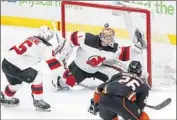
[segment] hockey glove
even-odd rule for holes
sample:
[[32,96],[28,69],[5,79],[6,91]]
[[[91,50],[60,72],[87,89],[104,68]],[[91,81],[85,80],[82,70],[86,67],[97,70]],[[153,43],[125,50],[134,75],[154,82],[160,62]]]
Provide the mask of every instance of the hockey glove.
[[133,41],[136,47],[143,50],[144,49],[146,49],[147,45],[146,46],[145,38],[143,32],[138,29],[136,29],[134,34],[134,38],[135,37]]
[[94,115],[97,115],[99,110],[99,108],[98,103],[95,103],[93,97],[91,100],[91,104],[88,110],[88,112],[89,112]]

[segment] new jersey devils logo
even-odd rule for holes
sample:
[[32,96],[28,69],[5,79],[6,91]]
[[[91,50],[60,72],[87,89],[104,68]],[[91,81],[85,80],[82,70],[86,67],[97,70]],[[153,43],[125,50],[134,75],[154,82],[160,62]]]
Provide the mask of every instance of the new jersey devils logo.
[[93,67],[96,67],[102,64],[102,62],[106,60],[106,58],[104,57],[98,56],[97,55],[89,57],[87,61],[85,62],[88,64]]

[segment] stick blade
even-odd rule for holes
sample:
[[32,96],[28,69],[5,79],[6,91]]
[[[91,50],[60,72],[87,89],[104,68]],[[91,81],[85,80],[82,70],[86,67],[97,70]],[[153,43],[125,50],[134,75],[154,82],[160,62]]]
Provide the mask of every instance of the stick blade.
[[156,110],[159,110],[165,107],[172,101],[171,98],[167,98],[167,99],[158,105],[154,106],[146,105],[147,107],[152,108]]
[[171,98],[166,99],[164,102],[163,102],[157,106],[156,107],[157,110],[161,109],[165,107],[171,102]]

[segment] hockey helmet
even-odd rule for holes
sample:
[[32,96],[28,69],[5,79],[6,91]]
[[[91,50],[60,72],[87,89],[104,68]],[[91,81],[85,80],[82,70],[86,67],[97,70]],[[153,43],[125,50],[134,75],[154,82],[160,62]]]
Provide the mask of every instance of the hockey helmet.
[[[109,24],[108,26],[105,26],[102,30],[100,34],[100,39],[105,42],[109,44],[112,44],[114,42],[115,32],[112,28],[109,28]],[[106,25],[107,25],[107,24],[106,23]]]
[[38,36],[43,39],[47,41],[48,41],[53,38],[53,33],[51,29],[47,26],[42,26],[38,29],[37,33],[37,37]]
[[136,75],[141,76],[142,70],[142,66],[140,62],[138,61],[131,61],[131,62],[128,67],[128,72],[131,73],[138,74]]

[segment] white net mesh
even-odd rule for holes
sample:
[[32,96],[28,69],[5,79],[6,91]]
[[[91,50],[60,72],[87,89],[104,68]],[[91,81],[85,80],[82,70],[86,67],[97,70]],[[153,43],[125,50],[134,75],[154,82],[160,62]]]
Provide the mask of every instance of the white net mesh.
[[[151,47],[152,65],[152,86],[156,88],[163,88],[163,86],[167,87],[168,86],[175,86],[176,84],[176,47],[171,45],[169,39],[169,37],[165,34],[158,31],[162,31],[158,28],[156,28],[156,26],[153,21],[154,19],[154,13],[151,12]],[[132,24],[140,28],[144,27],[143,28],[144,31],[146,29],[144,24],[143,21],[145,21],[146,17],[144,14],[139,14],[138,16],[133,13],[134,14],[130,14],[131,16]],[[122,2],[118,2],[115,4],[124,4],[130,7],[141,8],[145,8],[141,6],[129,3]],[[149,9],[148,9],[148,10],[152,11]]]
[[[125,45],[132,45],[133,34],[135,28],[138,28],[144,31],[145,36],[147,39],[147,25],[147,17],[145,13],[139,12],[135,12],[131,11],[131,12],[126,11],[122,12],[120,8],[119,10],[102,8],[98,7],[91,7],[79,5],[75,5],[76,7],[81,8],[74,11],[70,9],[66,9],[69,7],[65,7],[64,14],[65,22],[64,20],[66,37],[69,36],[69,33],[76,30],[80,31],[89,32],[95,34],[99,34],[105,23],[109,23],[110,27],[114,29],[116,33],[116,38],[117,42],[118,42]],[[162,85],[168,86],[175,85],[176,83],[176,68],[172,66],[176,66],[174,48],[171,48],[171,46],[168,42],[168,37],[165,35],[160,34],[156,29],[151,26],[151,30],[152,36],[151,35],[152,43],[151,41],[152,49],[151,53],[152,59],[152,77],[153,87],[160,86],[164,86]],[[142,60],[145,67],[147,70],[147,51],[146,51],[143,56]],[[126,3],[124,4],[133,7],[138,7],[136,6],[132,6],[132,4]],[[136,59],[141,60],[141,56]],[[129,19],[130,17],[131,21],[129,23]],[[128,14],[128,19],[127,17]]]

